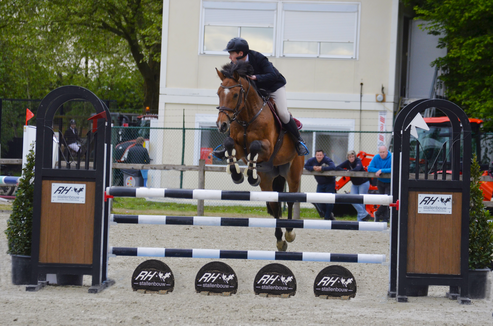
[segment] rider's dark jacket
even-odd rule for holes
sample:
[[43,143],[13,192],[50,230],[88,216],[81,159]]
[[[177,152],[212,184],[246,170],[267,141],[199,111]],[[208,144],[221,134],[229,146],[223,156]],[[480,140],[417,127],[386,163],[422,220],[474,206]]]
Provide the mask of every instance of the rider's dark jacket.
[[78,132],[77,128],[71,129],[70,127],[65,131],[64,136],[67,146],[73,143],[80,142],[81,140],[78,134]]
[[286,84],[286,80],[282,74],[278,71],[268,59],[268,58],[263,55],[262,54],[252,50],[248,51],[248,61],[254,69],[254,75],[258,78],[255,82],[257,89],[263,89],[269,92],[274,92]]

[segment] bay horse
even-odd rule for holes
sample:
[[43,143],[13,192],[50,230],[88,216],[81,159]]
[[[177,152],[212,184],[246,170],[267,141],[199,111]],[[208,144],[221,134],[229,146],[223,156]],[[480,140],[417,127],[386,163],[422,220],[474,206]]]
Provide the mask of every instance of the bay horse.
[[[297,154],[293,140],[277,121],[267,102],[258,93],[254,84],[246,76],[252,74],[253,69],[248,62],[240,61],[236,64],[230,63],[223,66],[220,71],[216,69],[217,74],[222,81],[217,93],[219,98],[218,115],[216,124],[220,133],[230,133],[223,144],[226,150],[225,155],[228,164],[227,172],[231,174],[233,180],[236,184],[243,182],[245,176],[241,173],[237,160],[242,159],[247,165],[245,175],[252,186],[260,185],[261,191],[272,191],[283,192],[287,181],[289,192],[298,192],[304,165],[304,157]],[[277,249],[281,251],[287,251],[287,242],[293,242],[296,236],[293,228],[286,228],[285,240],[282,239],[283,235],[281,228],[276,228],[275,233]],[[282,207],[280,202],[267,202],[268,213],[278,220],[282,215]],[[292,219],[292,211],[293,205],[291,201],[288,205],[288,219]]]

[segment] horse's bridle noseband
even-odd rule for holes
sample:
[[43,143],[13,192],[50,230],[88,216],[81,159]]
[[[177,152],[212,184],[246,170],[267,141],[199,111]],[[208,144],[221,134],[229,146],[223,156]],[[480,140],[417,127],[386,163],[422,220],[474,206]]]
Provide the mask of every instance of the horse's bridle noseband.
[[[246,93],[244,90],[243,86],[240,81],[238,84],[230,86],[225,86],[221,84],[220,87],[224,89],[229,89],[237,87],[240,87],[240,92],[236,107],[233,109],[226,107],[222,106],[217,108],[219,111],[227,116],[230,123],[237,120],[238,115],[240,114],[244,107],[240,109],[241,104],[243,97],[246,104],[246,98],[250,89],[250,82]],[[234,113],[233,114],[233,118],[231,118],[229,114],[225,113],[227,112],[225,111]],[[244,96],[242,95],[245,94]]]
[[[246,93],[240,81],[237,85],[227,86],[223,86],[221,83],[220,87],[224,89],[229,89],[237,87],[240,87],[240,92],[238,101],[235,109],[228,108],[223,106],[219,107],[216,107],[219,111],[227,116],[230,123],[235,121],[239,124],[245,128],[245,133],[248,125],[254,121],[260,114],[265,106],[267,102],[265,101],[260,109],[250,121],[244,121],[238,120],[238,116],[241,112],[246,106],[247,101],[247,97],[252,83],[248,80],[248,88]],[[242,108],[240,108],[243,97],[245,104]],[[234,113],[232,119],[229,114],[225,111]],[[241,95],[244,94],[244,96]]]
[[[237,87],[240,87],[240,92],[236,107],[233,109],[226,107],[222,106],[217,108],[219,111],[227,116],[230,123],[237,121],[236,122],[243,127],[244,131],[243,135],[244,140],[243,147],[245,153],[248,153],[247,146],[247,129],[250,124],[258,117],[263,110],[268,101],[264,101],[262,106],[259,110],[253,117],[250,121],[246,121],[238,120],[238,116],[241,112],[247,105],[247,98],[251,85],[251,81],[247,80],[248,84],[248,88],[245,93],[243,86],[239,80],[238,84],[230,86],[225,86],[221,84],[220,87],[224,89],[229,89]],[[233,112],[233,117],[231,118],[229,114],[225,112]],[[242,102],[242,98],[244,98],[244,106],[240,108]]]

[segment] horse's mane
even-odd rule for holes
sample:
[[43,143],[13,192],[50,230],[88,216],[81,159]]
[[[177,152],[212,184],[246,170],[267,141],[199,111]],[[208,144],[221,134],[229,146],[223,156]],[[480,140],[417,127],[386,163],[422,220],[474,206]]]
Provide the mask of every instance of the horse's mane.
[[230,63],[223,65],[221,69],[221,73],[227,78],[233,78],[234,72],[237,72],[240,77],[245,77],[248,75],[252,75],[254,72],[253,68],[249,62],[245,61],[240,61],[240,60],[236,62],[238,63]]
[[234,72],[237,72],[240,77],[246,78],[249,83],[257,92],[260,97],[267,99],[270,97],[270,92],[263,89],[258,89],[258,88],[255,82],[251,82],[246,76],[252,75],[254,74],[254,70],[250,63],[246,61],[237,61],[237,63],[230,63],[226,64],[221,67],[221,73],[227,78],[235,79],[234,76]]

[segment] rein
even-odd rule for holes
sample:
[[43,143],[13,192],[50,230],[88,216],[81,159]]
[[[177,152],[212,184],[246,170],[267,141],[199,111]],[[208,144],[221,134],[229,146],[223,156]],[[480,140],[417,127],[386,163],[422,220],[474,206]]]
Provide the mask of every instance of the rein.
[[[236,122],[244,128],[244,141],[243,148],[246,154],[248,153],[247,146],[247,129],[250,124],[255,121],[262,111],[267,103],[268,102],[264,100],[263,104],[259,111],[253,116],[253,118],[248,121],[239,120],[238,117],[245,107],[247,107],[246,102],[247,104],[247,98],[251,85],[250,81],[248,80],[248,88],[246,92],[245,92],[242,84],[240,83],[230,86],[223,86],[221,83],[220,87],[224,89],[229,89],[237,87],[240,87],[240,95],[238,100],[235,109],[228,108],[223,106],[219,107],[216,107],[219,111],[227,116],[230,123]],[[232,119],[229,114],[225,111],[234,113]],[[244,105],[240,108],[242,100],[244,97]]]

